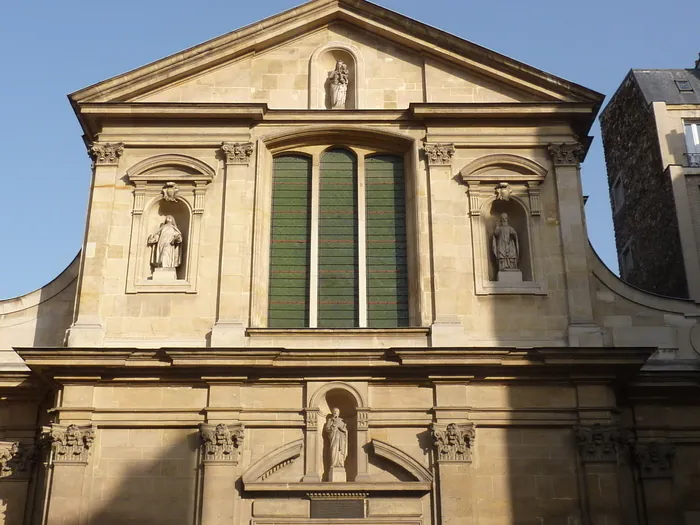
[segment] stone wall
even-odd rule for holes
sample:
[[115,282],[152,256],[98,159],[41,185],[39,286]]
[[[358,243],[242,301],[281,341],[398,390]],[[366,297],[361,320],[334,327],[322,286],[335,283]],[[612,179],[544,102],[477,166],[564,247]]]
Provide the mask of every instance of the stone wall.
[[621,177],[625,195],[623,207],[614,216],[615,236],[618,255],[630,241],[635,266],[624,276],[628,282],[647,291],[673,297],[684,297],[688,296],[675,204],[669,175],[664,171],[653,112],[633,78],[629,74],[600,117],[609,184],[611,188],[617,176]]

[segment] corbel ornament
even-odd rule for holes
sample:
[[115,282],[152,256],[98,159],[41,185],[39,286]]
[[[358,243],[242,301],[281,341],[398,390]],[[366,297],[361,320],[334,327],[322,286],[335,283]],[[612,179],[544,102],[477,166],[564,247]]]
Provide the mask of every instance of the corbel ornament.
[[203,424],[200,425],[200,436],[203,447],[203,461],[230,462],[234,465],[238,463],[239,450],[242,446],[244,439],[244,429],[243,425],[231,428],[223,423],[215,425]]
[[32,469],[37,456],[37,447],[32,444],[23,444],[16,442],[0,444],[0,480],[4,478],[13,478],[28,477]]
[[530,212],[532,216],[541,216],[540,189],[540,181],[526,181],[530,206]]
[[633,456],[639,468],[640,476],[645,479],[664,478],[668,478],[673,476],[673,462],[675,455],[675,446],[672,442],[666,441],[652,441],[648,442],[637,442],[632,444],[632,448]]
[[548,145],[548,151],[555,166],[576,165],[580,164],[583,160],[585,149],[580,142],[569,142],[571,143],[551,144]]
[[88,152],[95,165],[117,165],[124,150],[124,143],[102,143],[96,142],[89,145]]
[[621,444],[621,433],[618,427],[612,426],[606,426],[599,424],[595,424],[591,426],[580,426],[575,429],[575,434],[581,458],[584,463],[617,462],[617,453]]
[[358,430],[365,430],[369,428],[369,409],[357,409],[357,426]]
[[316,429],[318,425],[318,420],[320,415],[320,411],[316,409],[305,409],[304,412],[305,417],[305,421],[307,428]]
[[223,142],[221,148],[226,160],[226,164],[231,164],[248,165],[252,156],[254,149],[254,144],[249,142],[247,143],[237,143]]
[[433,144],[425,143],[424,148],[425,154],[429,165],[446,166],[452,165],[451,164],[456,151],[454,145],[450,143],[437,143]]
[[433,442],[439,462],[472,462],[472,450],[475,438],[475,429],[473,424],[461,424],[451,423],[444,427],[434,423],[430,427]]
[[80,426],[73,424],[66,426],[53,424],[49,431],[48,437],[51,443],[54,454],[53,458],[54,462],[58,461],[65,462],[87,462],[90,450],[95,438],[95,432],[92,425],[86,426]]
[[164,200],[168,202],[176,202],[180,190],[176,183],[172,182],[167,182],[164,186],[161,192]]

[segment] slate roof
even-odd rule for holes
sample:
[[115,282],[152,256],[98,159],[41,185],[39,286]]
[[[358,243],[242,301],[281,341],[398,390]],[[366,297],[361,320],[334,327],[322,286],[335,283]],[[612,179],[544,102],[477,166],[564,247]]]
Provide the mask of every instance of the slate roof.
[[[638,84],[646,100],[650,104],[654,102],[665,102],[670,105],[689,104],[700,104],[700,69],[633,69],[631,72]],[[687,80],[691,85],[694,91],[680,91],[675,80]]]

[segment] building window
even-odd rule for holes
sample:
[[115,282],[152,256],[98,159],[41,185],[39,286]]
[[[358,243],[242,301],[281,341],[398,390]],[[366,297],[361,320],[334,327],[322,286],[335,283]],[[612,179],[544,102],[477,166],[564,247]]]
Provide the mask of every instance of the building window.
[[611,197],[613,209],[614,213],[618,213],[622,209],[624,205],[624,200],[625,194],[624,187],[621,175],[619,173],[615,178],[612,184],[611,189]]
[[620,256],[620,268],[623,279],[627,279],[634,268],[634,259],[631,240],[626,243],[622,249]]
[[381,154],[359,154],[346,148],[333,148],[321,153],[317,173],[313,173],[312,158],[297,154],[284,154],[274,157],[271,224],[270,273],[268,310],[268,328],[381,328],[404,327],[409,325],[405,188],[403,157]]
[[700,122],[685,122],[685,134],[687,150],[688,165],[692,167],[700,167]]
[[692,92],[694,91],[692,86],[690,82],[686,79],[678,79],[680,80],[675,80],[677,87],[680,92]]

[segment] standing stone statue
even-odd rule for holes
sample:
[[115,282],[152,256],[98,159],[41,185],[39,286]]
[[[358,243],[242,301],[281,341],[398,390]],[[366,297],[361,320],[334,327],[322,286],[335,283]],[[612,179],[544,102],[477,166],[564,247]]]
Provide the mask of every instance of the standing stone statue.
[[154,268],[154,281],[157,273],[162,274],[161,277],[167,280],[176,279],[176,269],[181,265],[181,247],[183,240],[182,235],[176,224],[174,217],[172,215],[168,215],[157,231],[148,237],[147,243],[151,248],[151,263]]
[[332,408],[332,414],[328,419],[325,426],[325,432],[328,434],[330,459],[329,469],[329,481],[346,481],[345,465],[348,449],[348,434],[347,425],[340,416],[340,410],[337,408]]
[[492,239],[492,250],[498,262],[498,267],[499,273],[505,271],[518,270],[519,255],[520,251],[518,235],[514,228],[508,224],[508,217],[507,213],[502,213],[494,231]]
[[345,109],[346,105],[347,93],[349,81],[349,71],[347,66],[344,62],[339,60],[336,64],[335,70],[329,73],[330,81],[330,91],[331,109]]

